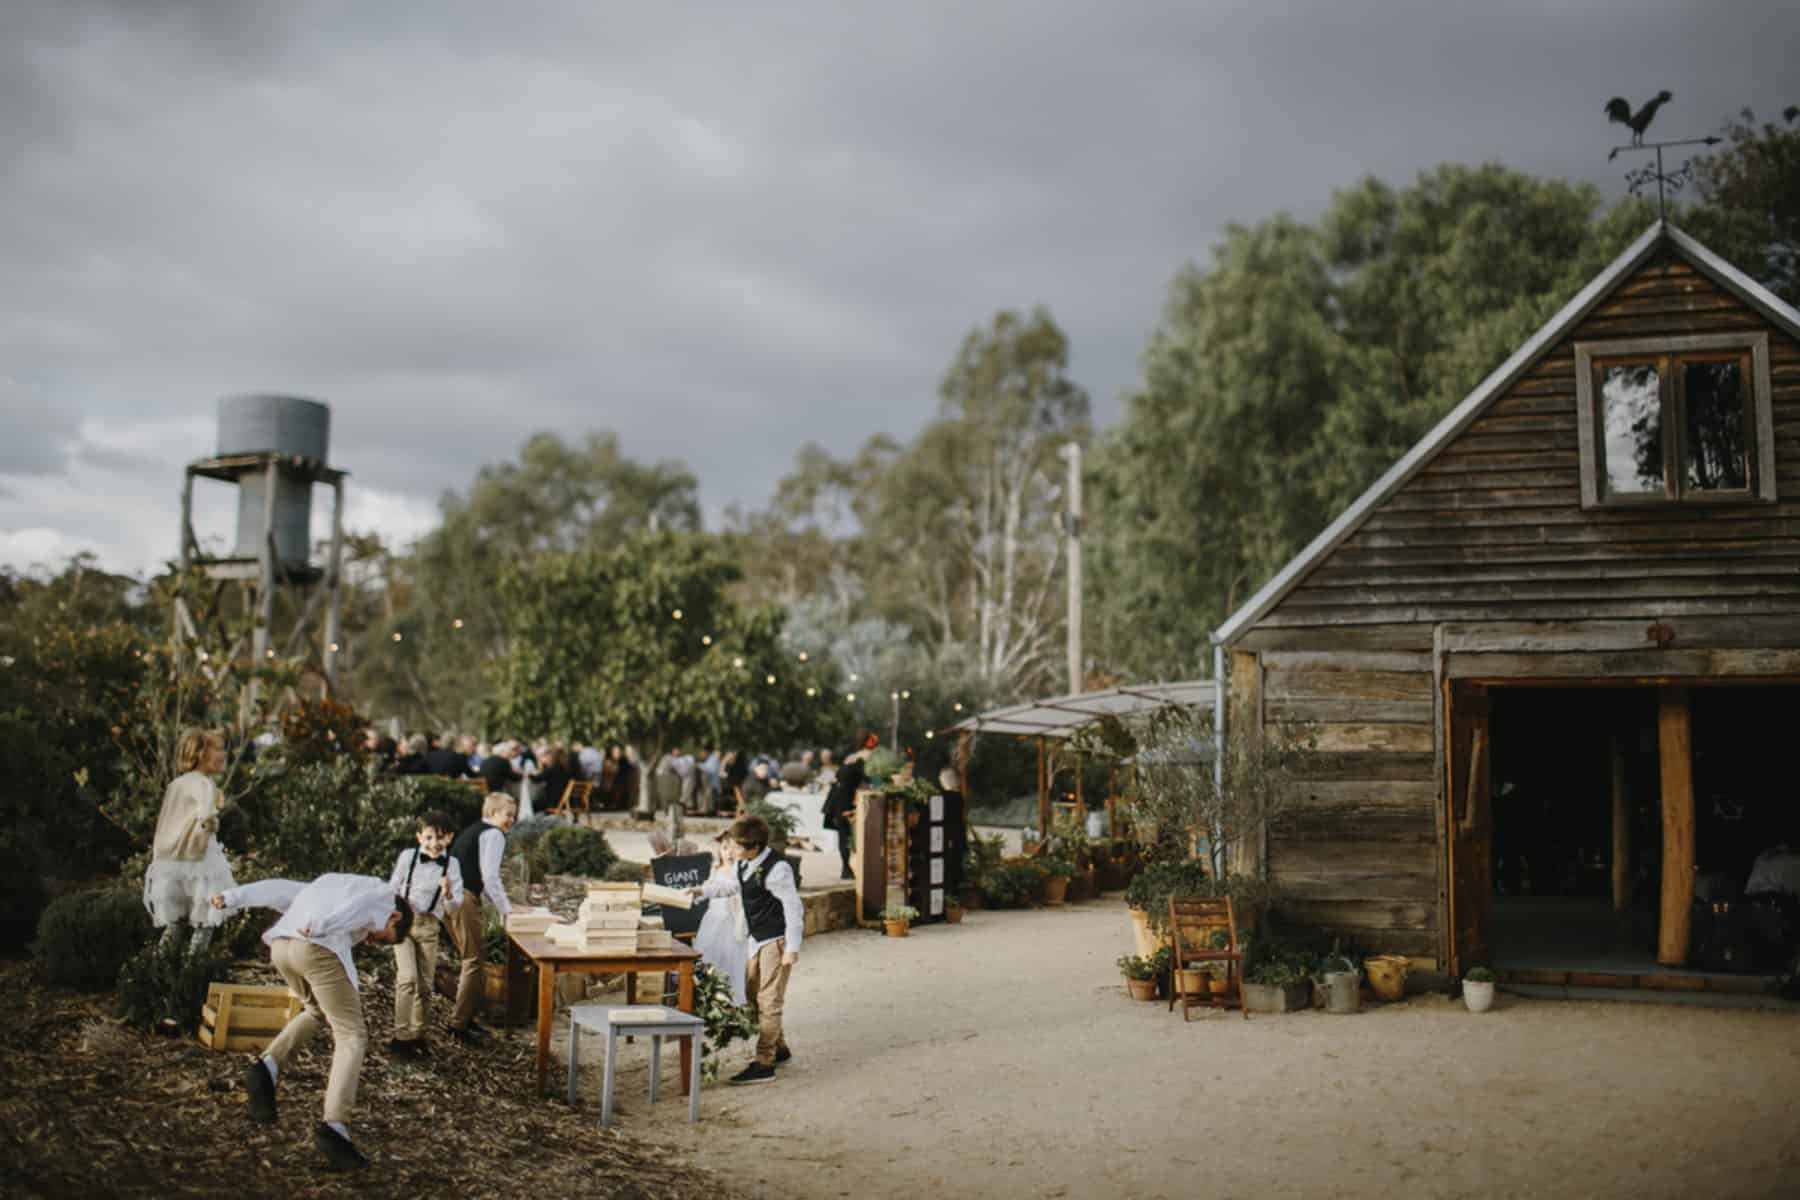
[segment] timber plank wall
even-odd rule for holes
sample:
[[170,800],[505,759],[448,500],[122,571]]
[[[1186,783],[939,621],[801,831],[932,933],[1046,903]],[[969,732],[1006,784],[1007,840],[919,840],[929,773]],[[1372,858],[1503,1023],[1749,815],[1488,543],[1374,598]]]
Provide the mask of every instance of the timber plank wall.
[[[1301,796],[1269,831],[1267,857],[1278,912],[1381,950],[1433,958],[1442,952],[1441,748],[1436,743],[1435,637],[1476,623],[1582,623],[1609,627],[1610,645],[1570,644],[1569,650],[1641,650],[1649,621],[1673,619],[1685,645],[1731,645],[1729,629],[1758,625],[1757,616],[1786,615],[1777,639],[1792,657],[1791,618],[1800,611],[1800,345],[1665,246],[1547,352],[1233,645],[1233,707],[1252,730],[1304,722],[1317,734],[1320,766]],[[1773,504],[1585,510],[1581,507],[1574,344],[1586,340],[1768,330],[1779,501]],[[1689,651],[1703,670],[1730,658]]]

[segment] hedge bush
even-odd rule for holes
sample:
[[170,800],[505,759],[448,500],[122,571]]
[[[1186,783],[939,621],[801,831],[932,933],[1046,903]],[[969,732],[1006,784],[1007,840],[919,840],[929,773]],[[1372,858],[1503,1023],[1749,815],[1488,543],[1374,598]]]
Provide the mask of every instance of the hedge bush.
[[604,878],[609,870],[619,859],[602,831],[574,825],[567,825],[548,830],[542,835],[541,844],[547,868],[551,873],[582,876],[598,879]]
[[386,775],[372,762],[359,763],[347,757],[295,766],[276,761],[260,769],[243,807],[251,820],[251,841],[258,864],[265,874],[305,881],[330,872],[356,873],[388,878],[398,851],[416,843],[417,818],[426,806],[414,778]]
[[1020,907],[1031,903],[1043,881],[1045,871],[1035,860],[1021,857],[1006,858],[985,871],[981,877],[979,886],[985,902],[992,908]]
[[56,986],[103,991],[113,988],[122,965],[151,939],[155,931],[141,896],[121,887],[64,895],[44,908],[32,952],[49,983]]
[[165,943],[158,938],[128,959],[119,970],[115,990],[118,1015],[129,1024],[143,1030],[176,1034],[190,1034],[197,1028],[210,983],[230,980],[231,953],[218,937],[201,953],[189,954],[189,944],[184,938]]
[[0,953],[10,954],[22,950],[31,942],[48,901],[48,895],[43,882],[44,864],[39,856],[26,846],[0,840]]
[[619,858],[606,871],[603,878],[606,882],[640,883],[649,879],[647,864]]

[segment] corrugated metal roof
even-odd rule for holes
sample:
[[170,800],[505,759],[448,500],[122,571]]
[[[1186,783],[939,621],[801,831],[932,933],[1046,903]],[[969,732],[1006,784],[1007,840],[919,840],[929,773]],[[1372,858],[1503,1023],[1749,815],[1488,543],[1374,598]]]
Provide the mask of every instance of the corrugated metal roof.
[[1092,692],[1066,695],[994,709],[959,722],[944,733],[965,732],[1002,733],[1036,737],[1065,738],[1103,716],[1125,716],[1173,704],[1211,708],[1215,700],[1215,683],[1209,679],[1171,683],[1128,685]]
[[1665,241],[1682,253],[1695,267],[1796,338],[1800,338],[1800,313],[1689,235],[1659,220],[1651,226],[1482,382],[1413,447],[1210,635],[1213,642],[1229,646],[1278,604],[1314,566],[1350,537],[1373,511],[1407,483],[1447,443],[1464,431],[1496,397],[1506,390],[1610,293],[1624,278],[1644,264]]

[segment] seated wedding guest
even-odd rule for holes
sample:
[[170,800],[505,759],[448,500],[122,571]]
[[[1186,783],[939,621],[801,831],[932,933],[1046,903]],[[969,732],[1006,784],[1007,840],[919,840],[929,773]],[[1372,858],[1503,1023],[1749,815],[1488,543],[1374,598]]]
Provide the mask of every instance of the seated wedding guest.
[[397,773],[403,775],[425,775],[432,773],[426,756],[427,740],[423,734],[414,734],[406,740],[396,764]]
[[491,749],[491,753],[482,760],[479,775],[490,794],[509,792],[510,786],[520,781],[523,775],[513,766],[511,746],[506,742],[498,742]]
[[430,774],[448,778],[468,778],[474,775],[469,763],[469,752],[456,749],[459,738],[453,733],[445,733],[435,748],[427,750],[425,758]]
[[559,744],[551,743],[545,750],[541,760],[542,765],[537,778],[539,801],[538,807],[541,811],[548,812],[560,805],[568,785],[575,777],[570,768],[570,761],[567,752]]

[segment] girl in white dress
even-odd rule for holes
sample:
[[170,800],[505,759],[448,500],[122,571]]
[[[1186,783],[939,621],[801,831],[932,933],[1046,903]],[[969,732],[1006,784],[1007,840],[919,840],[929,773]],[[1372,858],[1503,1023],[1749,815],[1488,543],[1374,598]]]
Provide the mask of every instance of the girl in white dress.
[[[693,942],[704,963],[723,974],[730,982],[733,1002],[741,1006],[747,1002],[745,983],[748,954],[748,931],[739,895],[708,900]],[[714,879],[735,870],[735,844],[721,836],[722,844],[713,874]]]
[[155,831],[152,860],[145,875],[144,900],[156,926],[164,930],[163,942],[177,940],[183,928],[193,927],[189,953],[199,953],[210,943],[214,930],[227,916],[210,905],[210,896],[236,886],[217,837],[222,798],[214,779],[225,767],[224,737],[216,731],[189,730],[183,733],[177,745],[176,766],[180,773],[167,788]]

